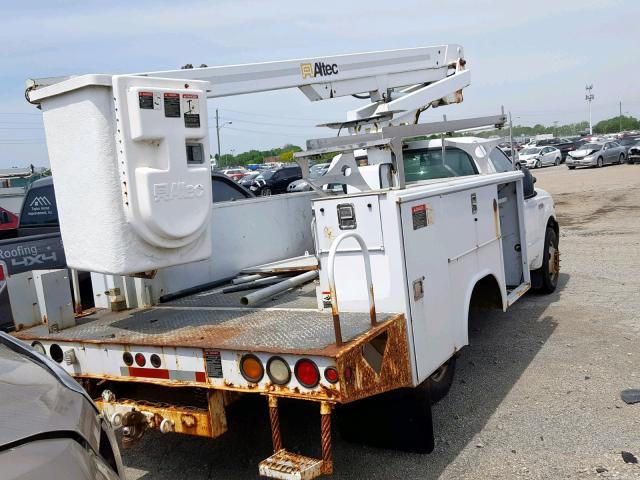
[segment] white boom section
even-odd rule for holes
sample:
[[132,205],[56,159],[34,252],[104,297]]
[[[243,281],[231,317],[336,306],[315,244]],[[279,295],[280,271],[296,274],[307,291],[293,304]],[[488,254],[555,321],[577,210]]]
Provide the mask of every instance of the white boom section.
[[[371,104],[348,114],[347,122],[337,122],[326,126],[337,128],[348,127],[358,127],[364,124],[389,125],[394,116],[398,120],[432,105],[462,102],[461,90],[470,83],[469,72],[464,70],[463,50],[460,45],[445,45],[373,52],[248,64],[137,73],[132,75],[185,80],[209,81],[208,98],[214,98],[293,88],[299,88],[309,100],[316,101],[365,93]],[[68,82],[80,79],[67,77],[29,80],[27,85],[30,101],[38,102],[40,95],[37,89],[53,85],[64,80]],[[104,74],[104,82],[110,82],[110,76]]]

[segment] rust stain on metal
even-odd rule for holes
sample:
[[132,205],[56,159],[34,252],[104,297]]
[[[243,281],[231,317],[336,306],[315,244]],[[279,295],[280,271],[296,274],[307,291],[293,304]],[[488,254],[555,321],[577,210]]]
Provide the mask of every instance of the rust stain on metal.
[[494,197],[493,204],[493,213],[496,236],[496,238],[500,238],[500,225],[499,212],[497,200]]
[[[227,431],[227,425],[223,402],[222,392],[209,392],[208,401],[209,405],[208,409],[186,406],[179,406],[158,402],[138,401],[122,399],[107,405],[120,406],[132,409],[136,412],[150,415],[145,417],[145,428],[153,428],[158,429],[163,420],[168,419],[174,423],[174,432],[211,438],[216,438]],[[99,398],[94,401],[100,410],[104,410],[105,402]],[[141,417],[137,415],[131,419],[139,422]]]
[[320,411],[321,415],[321,438],[322,460],[323,462],[321,467],[322,473],[327,474],[333,473],[332,447],[331,434],[331,405],[325,402],[322,402]]
[[[348,349],[340,351],[336,359],[341,385],[339,402],[346,403],[412,384],[408,341],[404,316],[400,315],[393,320],[384,324],[384,328],[373,329],[365,336],[350,344]],[[363,356],[363,346],[384,332],[387,336],[379,374],[372,368]],[[350,371],[349,380],[346,374],[348,368]]]

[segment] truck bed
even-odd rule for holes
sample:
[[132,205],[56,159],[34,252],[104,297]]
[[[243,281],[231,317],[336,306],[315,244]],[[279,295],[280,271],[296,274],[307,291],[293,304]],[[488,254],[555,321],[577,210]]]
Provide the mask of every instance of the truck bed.
[[[113,312],[101,309],[92,315],[79,319],[76,326],[51,334],[45,324],[14,333],[19,338],[25,340],[37,339],[108,344],[140,345],[209,348],[286,353],[325,354],[334,354],[336,350],[332,318],[330,313],[318,309],[315,291],[316,284],[312,282],[301,287],[284,293],[254,308],[240,306],[240,299],[246,292],[221,294],[222,287],[192,295],[150,308]],[[371,329],[369,313],[340,313],[343,339],[346,343]],[[395,316],[378,313],[378,321],[382,323]]]

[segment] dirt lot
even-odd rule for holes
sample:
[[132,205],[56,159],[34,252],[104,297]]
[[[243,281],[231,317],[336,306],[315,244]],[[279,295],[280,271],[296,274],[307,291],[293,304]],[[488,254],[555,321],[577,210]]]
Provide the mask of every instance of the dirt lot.
[[[480,312],[471,319],[471,345],[463,350],[450,395],[433,408],[437,447],[431,455],[416,455],[352,445],[335,438],[335,478],[476,479],[640,478],[640,464],[625,464],[620,451],[630,451],[640,459],[640,404],[626,406],[618,395],[624,388],[640,388],[640,165],[624,165],[595,169],[569,171],[563,166],[534,171],[538,186],[553,193],[561,226],[562,274],[557,292],[551,296],[527,295],[508,312]],[[257,463],[271,452],[265,400],[239,402],[229,416],[231,431],[218,441],[150,433],[134,448],[123,453],[129,479],[216,479],[257,477]],[[303,453],[318,454],[315,411],[294,411],[284,422],[284,444]]]

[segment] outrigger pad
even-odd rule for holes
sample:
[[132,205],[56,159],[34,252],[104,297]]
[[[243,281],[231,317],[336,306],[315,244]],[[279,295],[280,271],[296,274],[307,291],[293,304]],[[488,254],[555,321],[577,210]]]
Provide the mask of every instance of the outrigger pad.
[[419,388],[405,388],[372,397],[344,405],[340,405],[336,411],[337,423],[341,437],[346,441],[381,448],[391,449],[415,453],[431,453],[434,448],[434,440],[430,396],[427,389]]

